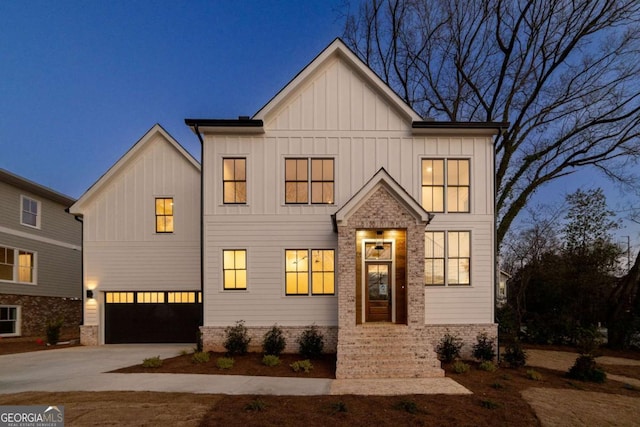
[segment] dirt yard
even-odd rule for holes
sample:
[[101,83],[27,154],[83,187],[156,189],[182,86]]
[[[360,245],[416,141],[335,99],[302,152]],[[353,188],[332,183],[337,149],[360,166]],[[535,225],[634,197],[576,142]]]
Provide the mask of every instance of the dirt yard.
[[[244,426],[372,426],[424,425],[489,426],[501,425],[518,426],[637,425],[640,418],[640,388],[626,382],[609,380],[603,384],[585,383],[564,378],[564,371],[547,368],[533,368],[543,376],[541,382],[526,378],[530,367],[519,369],[500,368],[494,372],[481,371],[472,362],[470,371],[464,374],[454,374],[449,366],[445,366],[446,374],[472,391],[473,395],[414,395],[383,397],[379,396],[322,396],[306,397],[284,396],[237,396],[176,393],[120,392],[27,393],[0,395],[0,405],[34,404],[61,405],[65,406],[65,420],[68,426],[120,425]],[[264,375],[277,376],[294,375],[288,367],[288,359],[279,370],[262,366],[256,354],[238,358],[232,370],[222,372],[215,367],[215,354],[207,364],[199,365],[191,363],[189,354],[164,361],[161,371],[205,374]],[[636,360],[624,365],[602,364],[606,370],[640,381],[640,362]],[[314,363],[313,376],[333,378],[335,370],[335,359],[330,357]],[[576,356],[552,354],[552,359],[563,358],[565,364]],[[151,371],[140,366],[128,368],[129,372]],[[539,355],[537,350],[531,350],[534,364]],[[624,355],[640,359],[638,354]]]

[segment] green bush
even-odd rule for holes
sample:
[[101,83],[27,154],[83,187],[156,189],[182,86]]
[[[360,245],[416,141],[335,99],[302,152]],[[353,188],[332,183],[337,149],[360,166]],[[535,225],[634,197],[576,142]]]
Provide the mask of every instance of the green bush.
[[303,357],[309,359],[318,359],[321,357],[324,347],[324,338],[317,328],[315,324],[306,328],[297,341],[299,345],[299,354]]
[[275,324],[264,336],[262,345],[264,354],[269,355],[279,356],[285,348],[286,344],[286,340],[281,329]]
[[497,389],[503,389],[504,387],[505,386],[501,383],[496,381],[497,382],[492,383],[491,386],[492,388]]
[[495,372],[497,369],[496,365],[493,362],[489,361],[484,361],[480,363],[481,364],[477,367],[481,370],[489,372]]
[[531,380],[537,381],[541,381],[543,380],[543,376],[538,372],[532,369],[530,369],[526,371],[526,377]]
[[395,405],[396,408],[411,414],[415,414],[418,413],[418,408],[416,402],[412,400],[408,400],[402,399]]
[[468,372],[471,366],[459,360],[458,360],[453,363],[452,367],[453,371],[457,374],[462,374]]
[[216,359],[216,365],[218,369],[230,369],[232,368],[234,364],[234,360],[233,358],[225,357],[221,357]]
[[264,401],[259,398],[257,398],[248,403],[244,408],[247,411],[254,411],[259,412],[265,409],[267,405]]
[[234,355],[242,355],[247,353],[249,344],[251,339],[248,335],[248,331],[244,324],[244,320],[236,321],[236,325],[225,328],[226,339],[223,345],[227,351],[227,355],[233,356]]
[[209,352],[195,352],[192,357],[192,362],[198,364],[209,362],[210,358],[210,356]]
[[57,319],[55,320],[51,320],[47,322],[46,329],[47,343],[51,345],[57,344],[60,340],[61,329],[63,325],[63,319]]
[[567,374],[568,377],[573,379],[598,383],[604,383],[606,379],[606,374],[602,369],[598,367],[593,356],[583,354],[578,357],[573,365],[569,370]]
[[526,364],[527,355],[525,351],[519,341],[514,341],[507,346],[504,355],[503,353],[503,358],[508,365],[513,368],[522,367]]
[[163,362],[162,361],[159,356],[154,356],[156,357],[147,358],[143,360],[142,366],[145,368],[157,368],[161,367]]
[[290,366],[294,372],[299,372],[303,371],[305,373],[309,373],[313,368],[311,361],[307,359],[308,360],[297,361],[290,364]]
[[481,361],[493,361],[496,355],[494,345],[494,340],[488,338],[487,333],[482,333],[477,336],[477,343],[473,347],[473,357]]
[[481,400],[480,403],[481,406],[487,409],[496,409],[500,407],[500,404],[488,399],[484,399],[486,400]]
[[280,365],[280,360],[278,356],[268,354],[263,356],[262,360],[262,364],[269,367],[272,367]]
[[340,412],[344,413],[348,412],[348,409],[346,404],[342,401],[338,401],[338,402],[332,404],[331,406],[332,410],[332,414],[334,414]]
[[439,360],[445,363],[450,363],[460,357],[460,351],[463,345],[463,341],[460,337],[452,335],[447,332],[442,338],[436,348],[437,355]]

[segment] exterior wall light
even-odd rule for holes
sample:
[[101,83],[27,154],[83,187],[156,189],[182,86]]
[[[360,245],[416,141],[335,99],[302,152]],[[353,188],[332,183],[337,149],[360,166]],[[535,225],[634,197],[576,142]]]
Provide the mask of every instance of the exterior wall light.
[[86,292],[86,298],[91,299],[95,298],[94,297],[94,295],[93,290],[89,289],[87,289]]

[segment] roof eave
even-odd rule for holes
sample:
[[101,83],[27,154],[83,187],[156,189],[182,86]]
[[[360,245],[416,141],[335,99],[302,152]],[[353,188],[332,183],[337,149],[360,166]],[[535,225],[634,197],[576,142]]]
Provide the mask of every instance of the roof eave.
[[207,134],[265,134],[263,121],[258,119],[243,118],[237,119],[190,119],[185,119],[185,124],[192,129],[195,134],[197,128],[197,131]]
[[0,169],[0,181],[11,185],[15,187],[33,194],[47,199],[68,207],[77,201],[75,199],[44,186],[12,173],[4,169]]
[[412,124],[412,133],[416,135],[481,135],[492,136],[499,135],[505,132],[509,126],[509,122],[477,122],[423,121],[414,121]]

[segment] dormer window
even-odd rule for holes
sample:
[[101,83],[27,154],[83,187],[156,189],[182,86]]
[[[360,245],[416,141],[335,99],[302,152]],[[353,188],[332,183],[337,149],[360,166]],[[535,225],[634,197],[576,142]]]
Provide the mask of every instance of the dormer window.
[[30,198],[26,196],[22,195],[21,198],[21,224],[27,226],[36,228],[40,228],[40,215],[41,205],[40,201]]

